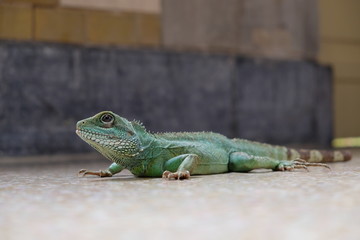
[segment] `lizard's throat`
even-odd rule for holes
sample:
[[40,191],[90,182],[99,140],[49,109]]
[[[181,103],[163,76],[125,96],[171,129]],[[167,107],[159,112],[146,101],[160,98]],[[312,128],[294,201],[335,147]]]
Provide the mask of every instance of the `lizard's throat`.
[[87,130],[77,129],[76,132],[78,136],[98,151],[107,157],[109,157],[109,154],[111,151],[111,155],[120,157],[125,158],[133,157],[139,154],[140,149],[138,141],[134,140],[121,139],[112,135]]

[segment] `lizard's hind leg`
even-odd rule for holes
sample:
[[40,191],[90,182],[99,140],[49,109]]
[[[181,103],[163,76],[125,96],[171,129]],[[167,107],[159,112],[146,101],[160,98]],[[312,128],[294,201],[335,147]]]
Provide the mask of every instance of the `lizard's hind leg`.
[[295,169],[303,169],[308,170],[308,167],[313,166],[318,166],[325,167],[329,169],[331,168],[328,165],[320,163],[310,163],[305,161],[301,159],[297,159],[293,161],[283,160],[279,160],[268,157],[262,157],[250,155],[246,153],[242,152],[235,152],[230,155],[229,164],[229,170],[239,172],[248,172],[255,169],[271,169],[275,171],[291,171]]
[[280,160],[273,159],[268,157],[261,157],[255,156],[242,152],[235,152],[230,154],[229,165],[229,171],[240,172],[248,172],[255,169],[274,169],[279,165],[280,161]]

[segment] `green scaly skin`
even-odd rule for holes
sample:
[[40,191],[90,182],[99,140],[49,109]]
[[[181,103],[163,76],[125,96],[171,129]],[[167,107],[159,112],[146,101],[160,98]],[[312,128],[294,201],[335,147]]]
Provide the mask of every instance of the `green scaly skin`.
[[[331,161],[340,161],[349,160],[349,156],[339,151],[329,153],[315,150],[299,151],[280,146],[275,146],[239,139],[230,139],[220,134],[205,132],[164,133],[154,134],[147,132],[142,124],[135,121],[131,122],[109,111],[103,111],[92,117],[79,121],[76,127],[76,133],[85,141],[107,158],[113,162],[107,170],[94,171],[80,170],[82,175],[96,175],[102,177],[110,177],[124,169],[130,170],[134,175],[142,177],[162,177],[168,179],[187,179],[191,175],[216,174],[230,172],[248,172],[252,170],[264,168],[279,171],[290,171],[294,169],[305,169],[309,166],[321,166],[328,167],[327,165],[314,162]],[[299,158],[305,157],[307,161]]]

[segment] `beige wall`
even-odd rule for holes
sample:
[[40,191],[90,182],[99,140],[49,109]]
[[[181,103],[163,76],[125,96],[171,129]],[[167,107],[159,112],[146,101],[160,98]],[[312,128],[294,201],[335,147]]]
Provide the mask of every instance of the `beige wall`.
[[163,26],[162,33],[163,45],[170,48],[187,49],[200,49],[204,51],[215,51],[236,53],[254,57],[278,59],[315,59],[318,52],[318,26],[317,22],[318,16],[316,0],[288,0],[284,1],[274,0],[163,0],[162,19]]
[[59,0],[61,6],[70,7],[93,8],[105,10],[117,10],[130,11],[143,12],[156,13],[160,13],[161,9],[161,0]]
[[[0,39],[19,40],[29,40],[92,45],[112,45],[138,47],[144,46],[151,47],[160,47],[161,28],[160,21],[160,0],[134,0],[130,1],[120,0],[111,0],[98,1],[88,0],[84,1],[76,0],[0,0]],[[101,9],[94,9],[97,7]]]
[[334,70],[334,101],[335,137],[341,137],[360,136],[360,0],[319,0],[320,20],[320,47],[319,60],[324,63],[332,65]]

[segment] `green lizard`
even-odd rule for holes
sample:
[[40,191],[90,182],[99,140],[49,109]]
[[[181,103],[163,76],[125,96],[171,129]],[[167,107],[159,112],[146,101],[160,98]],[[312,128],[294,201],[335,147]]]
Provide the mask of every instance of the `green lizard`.
[[162,177],[168,179],[188,179],[190,175],[215,174],[230,172],[248,172],[255,169],[271,169],[275,171],[290,171],[296,169],[305,169],[309,166],[321,166],[330,168],[325,164],[319,162],[344,161],[352,159],[350,153],[341,151],[295,150],[280,146],[276,146],[240,139],[230,139],[220,134],[209,132],[159,133],[155,134],[149,133],[141,123],[135,121],[131,122],[109,111],[103,111],[92,117],[79,121],[76,127],[76,133],[85,141],[107,158],[113,162],[107,170],[94,171],[80,170],[79,174],[86,175],[96,175],[102,177],[110,177],[124,169],[130,170],[134,175],[144,177]]

